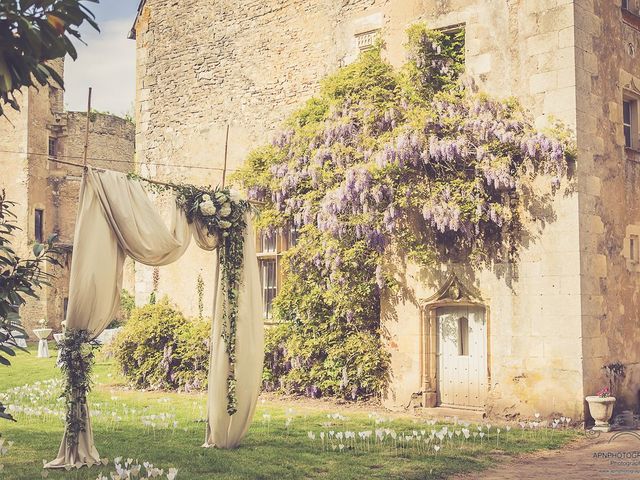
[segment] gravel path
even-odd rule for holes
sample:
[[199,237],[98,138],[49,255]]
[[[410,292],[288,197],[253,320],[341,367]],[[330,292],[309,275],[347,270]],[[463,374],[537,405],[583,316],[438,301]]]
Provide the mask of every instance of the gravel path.
[[479,480],[519,480],[523,479],[576,480],[599,479],[606,480],[640,480],[640,432],[615,432],[603,433],[597,438],[582,438],[570,444],[561,450],[544,452],[520,457],[506,461],[495,468],[479,473],[454,477],[450,480],[474,479]]

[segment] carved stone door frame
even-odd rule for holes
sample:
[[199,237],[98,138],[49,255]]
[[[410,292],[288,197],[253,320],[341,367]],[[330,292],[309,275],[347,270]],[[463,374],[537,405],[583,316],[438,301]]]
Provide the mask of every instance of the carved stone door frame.
[[485,319],[487,327],[487,385],[491,384],[490,360],[491,356],[490,343],[490,316],[489,307],[478,298],[471,294],[467,288],[463,286],[455,274],[449,277],[435,294],[422,302],[420,307],[421,315],[420,323],[421,387],[423,397],[422,404],[426,407],[438,407],[438,385],[437,378],[438,372],[437,357],[438,341],[437,318],[437,309],[441,307],[480,307],[484,309]]

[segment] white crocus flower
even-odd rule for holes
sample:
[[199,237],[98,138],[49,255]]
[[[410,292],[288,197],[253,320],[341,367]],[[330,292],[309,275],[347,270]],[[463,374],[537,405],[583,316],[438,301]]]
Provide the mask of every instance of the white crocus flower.
[[167,474],[167,479],[170,480],[174,480],[176,477],[178,470],[179,469],[174,468],[170,468]]

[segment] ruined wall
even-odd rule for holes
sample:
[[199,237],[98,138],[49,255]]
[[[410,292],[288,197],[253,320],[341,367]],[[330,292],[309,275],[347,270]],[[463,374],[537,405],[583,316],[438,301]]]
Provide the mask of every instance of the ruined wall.
[[5,191],[7,199],[19,203],[11,208],[16,217],[16,223],[23,230],[15,235],[12,244],[17,254],[21,256],[30,253],[30,248],[28,235],[24,233],[28,227],[29,213],[28,202],[23,201],[28,197],[28,126],[29,96],[27,92],[17,95],[22,111],[18,112],[6,107],[4,111],[6,118],[0,118],[0,188]]
[[[44,210],[43,237],[47,238],[54,233],[58,235],[58,246],[64,252],[61,256],[62,267],[47,266],[47,271],[55,275],[52,286],[44,288],[38,300],[30,299],[21,310],[22,320],[29,333],[41,318],[46,318],[51,327],[58,329],[63,318],[65,297],[67,299],[74,229],[82,169],[52,161],[58,159],[71,162],[82,163],[86,114],[62,111],[63,99],[62,90],[54,87],[42,87],[25,91],[20,102],[22,110],[19,114],[8,110],[9,121],[0,118],[0,188],[5,188],[10,199],[20,202],[14,209],[18,216],[18,223],[22,230],[16,235],[14,244],[20,256],[27,257],[32,256],[32,246],[35,240],[34,213],[36,208]],[[123,171],[130,171],[133,165],[135,128],[132,123],[111,115],[91,114],[89,149],[90,164]],[[57,138],[57,147],[54,158],[49,156],[49,137]],[[129,264],[127,287],[133,291],[133,272]],[[115,156],[130,163],[106,163],[103,159],[111,159]],[[63,63],[58,61],[58,68],[62,72]]]
[[[481,89],[500,96],[517,95],[543,127],[551,114],[575,129],[576,117],[574,19],[572,0],[502,1],[451,0],[446,2],[362,0],[323,2],[309,0],[213,2],[205,8],[195,0],[178,5],[165,0],[148,0],[137,23],[137,147],[141,171],[158,177],[204,184],[220,182],[220,171],[199,169],[222,167],[225,126],[230,124],[229,167],[234,170],[253,147],[268,140],[282,120],[318,89],[318,80],[358,56],[357,35],[379,29],[386,43],[386,55],[396,66],[404,62],[405,29],[421,19],[435,29],[465,23],[467,70]],[[576,418],[582,415],[581,309],[577,195],[557,195],[553,204],[553,219],[541,214],[516,276],[508,266],[497,266],[501,273],[458,267],[461,278],[479,291],[490,310],[490,342],[491,405],[501,412],[522,413],[561,411]],[[386,303],[384,312],[392,354],[392,383],[387,401],[388,406],[407,405],[412,393],[421,390],[420,302],[434,292],[444,275],[436,271],[422,271],[410,265],[400,274],[407,287],[406,298]],[[159,269],[155,283],[152,269],[137,268],[137,301],[145,301],[156,283],[159,294],[167,293],[189,314],[194,315],[197,304],[195,286],[198,272],[203,272],[208,305],[214,258],[193,248],[179,263]]]
[[[593,394],[609,383],[603,365],[620,362],[625,365],[626,375],[614,388],[614,394],[618,397],[617,410],[639,408],[640,382],[640,271],[637,262],[630,259],[630,235],[640,233],[640,153],[633,149],[625,149],[622,106],[624,97],[640,100],[640,17],[621,10],[621,0],[601,0],[593,1],[577,0],[576,5],[576,51],[578,98],[578,116],[577,133],[579,152],[579,185],[582,291],[584,371],[584,394]],[[638,15],[640,4],[630,1],[630,9]]]

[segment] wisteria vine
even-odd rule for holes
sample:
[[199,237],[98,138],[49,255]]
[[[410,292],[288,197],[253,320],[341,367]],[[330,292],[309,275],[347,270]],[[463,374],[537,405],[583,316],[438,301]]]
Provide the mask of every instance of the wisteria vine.
[[[464,32],[439,33],[417,24],[408,30],[407,64],[396,70],[383,60],[380,47],[363,53],[358,60],[324,80],[319,94],[293,115],[270,144],[254,150],[237,176],[248,191],[249,198],[265,203],[258,225],[267,230],[296,228],[305,247],[291,249],[286,258],[290,273],[276,302],[276,314],[290,321],[281,358],[287,368],[275,367],[273,371],[295,370],[297,356],[307,355],[306,372],[324,372],[316,377],[338,379],[338,368],[328,367],[325,352],[336,344],[336,328],[346,338],[354,331],[378,334],[379,320],[365,317],[379,314],[379,290],[356,291],[352,275],[364,275],[380,289],[389,283],[382,266],[382,254],[394,243],[420,264],[433,264],[443,260],[515,264],[529,211],[533,181],[537,178],[538,192],[547,199],[560,188],[574,154],[569,132],[556,124],[544,132],[536,129],[532,120],[515,99],[502,100],[474,92],[462,76],[464,68]],[[294,381],[315,391],[317,384],[300,369]],[[324,340],[307,334],[326,325],[333,327]],[[340,361],[354,378],[359,371],[346,354]],[[367,267],[357,271],[346,258],[352,254],[356,263]],[[539,190],[545,183],[549,195]],[[330,247],[337,241],[341,248]]]

